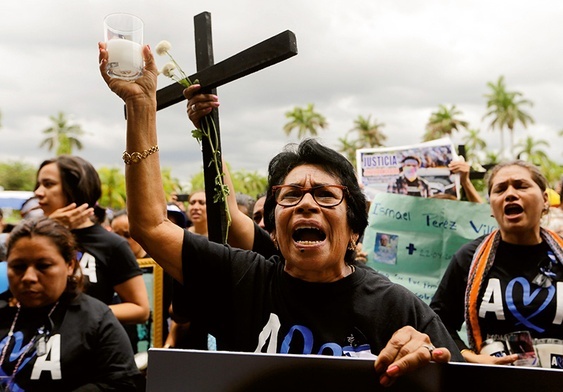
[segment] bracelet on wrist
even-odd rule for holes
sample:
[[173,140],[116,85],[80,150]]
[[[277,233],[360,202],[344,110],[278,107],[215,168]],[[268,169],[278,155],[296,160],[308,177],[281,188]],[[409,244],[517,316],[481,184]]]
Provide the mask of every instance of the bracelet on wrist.
[[122,158],[125,164],[127,165],[139,163],[142,160],[146,158],[152,154],[159,151],[159,146],[155,145],[141,152],[133,152],[129,153],[126,151],[123,152]]

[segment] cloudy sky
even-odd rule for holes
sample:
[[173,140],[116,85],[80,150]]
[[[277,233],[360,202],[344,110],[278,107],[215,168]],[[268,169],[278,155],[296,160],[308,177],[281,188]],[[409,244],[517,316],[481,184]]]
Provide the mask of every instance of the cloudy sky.
[[[86,148],[76,152],[97,166],[123,166],[121,155],[126,141],[122,102],[108,90],[99,74],[97,64],[97,42],[103,39],[102,21],[106,14],[121,11],[135,14],[145,21],[145,41],[154,48],[160,40],[172,42],[172,53],[188,73],[194,72],[193,16],[208,10],[212,17],[215,61],[219,61],[283,31],[290,30],[296,34],[299,54],[291,59],[219,88],[221,130],[224,155],[234,169],[264,172],[269,159],[287,143],[297,141],[295,134],[287,138],[283,131],[286,110],[312,103],[326,118],[330,127],[320,135],[325,144],[336,148],[338,138],[345,135],[359,114],[383,123],[388,147],[420,142],[429,115],[441,104],[455,104],[472,128],[479,129],[492,150],[499,147],[499,134],[488,131],[488,121],[484,121],[486,84],[504,74],[509,89],[522,92],[535,105],[527,111],[537,122],[526,130],[520,127],[515,130],[515,140],[530,136],[548,141],[550,157],[563,164],[563,145],[557,133],[563,126],[563,22],[563,3],[555,0],[538,1],[504,0],[345,0],[207,0],[134,0],[130,1],[112,0],[1,0],[0,5],[0,108],[3,117],[0,132],[0,161],[24,161],[35,165],[52,155],[38,146],[44,137],[41,131],[51,125],[49,118],[61,111],[88,133],[82,139]],[[172,174],[184,182],[201,169],[201,155],[198,144],[190,135],[191,126],[185,114],[185,102],[159,112],[158,123],[162,166],[172,168]],[[159,88],[172,82],[161,75]],[[157,56],[157,62],[161,67],[167,59]],[[460,144],[462,136],[457,134],[452,141]]]

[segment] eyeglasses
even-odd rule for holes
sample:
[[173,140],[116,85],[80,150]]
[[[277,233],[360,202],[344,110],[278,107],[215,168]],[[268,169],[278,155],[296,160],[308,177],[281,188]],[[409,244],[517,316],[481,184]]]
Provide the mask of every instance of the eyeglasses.
[[320,185],[307,188],[296,185],[279,185],[271,187],[276,201],[280,206],[289,207],[297,205],[303,198],[305,194],[310,193],[317,204],[322,207],[334,207],[338,205],[343,201],[347,187],[342,185]]

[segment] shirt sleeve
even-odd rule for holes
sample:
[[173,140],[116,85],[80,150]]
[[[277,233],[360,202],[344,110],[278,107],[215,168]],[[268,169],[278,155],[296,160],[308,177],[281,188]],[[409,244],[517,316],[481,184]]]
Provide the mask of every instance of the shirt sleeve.
[[465,292],[467,284],[467,277],[470,265],[472,255],[478,243],[473,242],[465,245],[453,256],[451,261],[442,278],[430,304],[430,306],[440,318],[448,331],[460,349],[465,349],[467,346],[459,334],[465,319]]
[[109,308],[103,313],[96,332],[97,343],[93,353],[94,357],[95,368],[98,373],[96,381],[82,386],[75,391],[136,391],[138,383],[142,381],[142,375],[138,370],[133,359],[133,354],[130,342],[122,326],[117,320]]
[[131,250],[127,242],[123,241],[117,245],[112,253],[109,268],[113,270],[112,277],[112,282],[113,286],[120,284],[136,276],[142,275],[142,271],[135,256]]

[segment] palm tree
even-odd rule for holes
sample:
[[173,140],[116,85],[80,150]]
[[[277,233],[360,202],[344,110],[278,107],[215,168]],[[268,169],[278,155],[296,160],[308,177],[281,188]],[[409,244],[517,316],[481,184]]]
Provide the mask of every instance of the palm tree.
[[68,121],[63,112],[59,112],[58,117],[50,116],[50,118],[54,125],[42,131],[45,135],[50,135],[40,143],[40,148],[46,146],[49,151],[55,150],[56,155],[71,154],[74,147],[80,150],[84,147],[78,137],[83,135],[85,133],[79,125],[73,124],[68,124]]
[[318,133],[318,129],[324,129],[328,125],[324,116],[314,111],[314,104],[308,104],[306,108],[296,107],[291,111],[286,112],[285,115],[290,121],[284,125],[283,129],[288,137],[293,129],[297,129],[297,135],[299,139],[304,138],[308,133],[312,136],[316,136]]
[[360,115],[354,122],[354,128],[350,131],[358,133],[358,138],[357,140],[358,148],[373,147],[383,146],[383,142],[387,139],[387,136],[382,133],[380,128],[381,128],[386,124],[382,123],[378,123],[376,119],[372,124],[371,119],[371,114],[366,118]]
[[514,147],[513,132],[516,122],[520,122],[526,129],[528,124],[534,123],[534,119],[520,108],[524,105],[534,106],[531,101],[524,99],[519,99],[523,94],[519,92],[511,92],[507,91],[503,76],[500,76],[496,84],[488,81],[487,86],[493,91],[489,94],[485,94],[487,100],[487,107],[488,111],[482,118],[491,117],[490,129],[498,128],[501,134],[501,148],[500,155],[504,155],[504,142],[503,131],[505,126],[509,129],[510,137],[510,150],[512,153]]
[[338,141],[340,144],[337,149],[341,153],[356,167],[356,150],[361,147],[358,144],[358,140],[349,140],[347,135],[344,137],[338,138]]
[[486,151],[485,162],[486,163],[482,165],[485,166],[487,165],[492,166],[498,164],[500,161],[500,154],[494,151]]
[[467,161],[475,161],[478,157],[477,152],[485,149],[487,144],[480,136],[480,130],[476,129],[467,129],[467,134],[463,137],[463,141],[466,149],[466,155]]
[[468,122],[455,117],[462,114],[461,110],[457,110],[455,105],[452,105],[450,109],[445,105],[439,105],[438,111],[432,113],[426,127],[426,132],[423,137],[423,141],[428,141],[437,139],[448,136],[451,136],[454,130],[458,131],[462,128],[468,128]]
[[525,140],[519,142],[515,147],[520,148],[516,156],[520,159],[524,159],[536,165],[541,165],[544,161],[550,160],[548,156],[543,150],[539,149],[539,146],[549,147],[549,143],[544,140],[534,140],[532,136],[528,136]]

